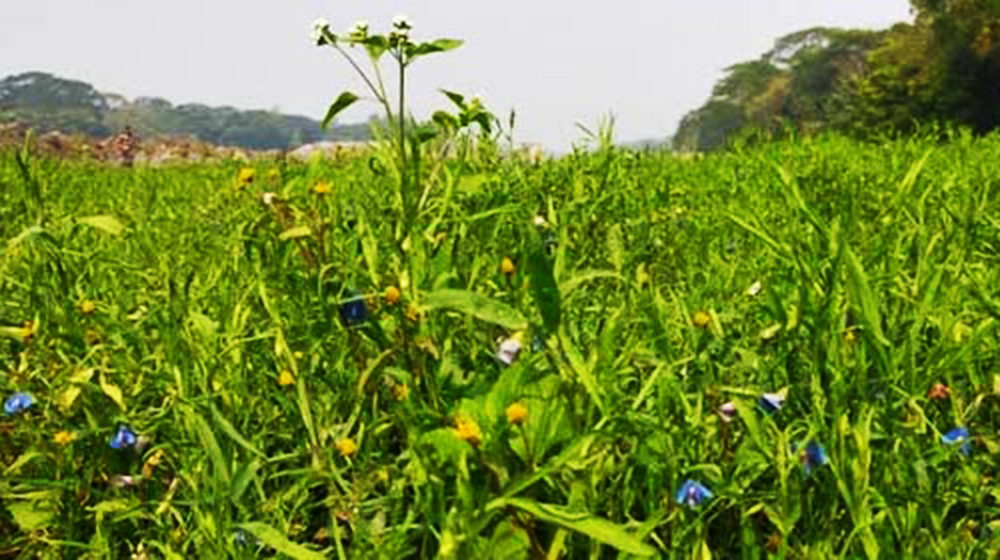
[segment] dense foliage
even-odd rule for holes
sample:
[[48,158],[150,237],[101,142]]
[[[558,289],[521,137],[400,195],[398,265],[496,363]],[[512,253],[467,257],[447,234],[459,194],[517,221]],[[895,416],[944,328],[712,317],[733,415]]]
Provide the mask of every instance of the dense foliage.
[[772,137],[788,131],[839,130],[866,137],[890,133],[909,133],[927,124],[965,126],[980,134],[1000,127],[1000,3],[995,0],[958,0],[954,1],[913,1],[916,21],[879,32],[817,28],[792,34],[777,40],[775,48],[756,60],[733,65],[715,88],[708,103],[685,116],[675,136],[675,146],[684,150],[707,150],[725,146],[748,130],[769,132]]
[[9,413],[0,420],[0,557],[125,557],[131,553],[170,558],[251,557],[276,551],[293,558],[442,558],[614,557],[616,553],[678,557],[985,557],[998,549],[997,431],[1000,420],[1000,262],[999,137],[956,136],[947,146],[916,139],[865,147],[840,137],[824,136],[690,158],[622,151],[608,144],[539,165],[498,159],[488,145],[422,166],[411,238],[401,239],[402,208],[388,156],[341,162],[227,164],[127,170],[2,154],[0,167],[0,389]]
[[157,98],[139,98],[131,102],[118,95],[100,93],[87,83],[64,79],[38,72],[31,72],[0,79],[0,121],[17,121],[25,123],[39,132],[56,131],[104,137],[130,126],[142,137],[169,137],[192,138],[213,144],[256,149],[284,149],[322,140],[367,140],[371,136],[368,123],[334,126],[327,134],[320,130],[318,121],[306,117],[292,116],[261,110],[240,110],[228,107],[210,107],[199,104],[172,105],[169,101]]

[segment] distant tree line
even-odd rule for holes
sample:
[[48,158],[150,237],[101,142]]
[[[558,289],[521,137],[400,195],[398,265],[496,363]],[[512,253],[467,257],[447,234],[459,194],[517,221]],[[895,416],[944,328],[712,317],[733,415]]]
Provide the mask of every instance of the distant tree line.
[[130,125],[141,137],[190,137],[209,143],[255,149],[284,149],[322,140],[361,141],[370,139],[369,124],[334,125],[328,132],[319,131],[319,122],[306,117],[286,115],[264,110],[239,110],[229,107],[211,107],[199,104],[174,105],[161,98],[139,98],[130,102],[120,95],[102,93],[86,82],[68,80],[40,72],[31,72],[0,79],[0,121],[21,121],[41,132],[58,131],[71,134],[83,134],[97,138],[106,137]]
[[928,123],[964,126],[979,134],[1000,128],[1000,0],[910,0],[916,17],[913,24],[901,23],[882,31],[845,30],[819,27],[791,34],[776,40],[775,47],[756,60],[729,66],[725,76],[715,87],[708,102],[684,117],[673,139],[675,149],[704,151],[719,148],[752,131],[773,137],[792,131],[797,133],[836,129],[860,136],[910,132]]

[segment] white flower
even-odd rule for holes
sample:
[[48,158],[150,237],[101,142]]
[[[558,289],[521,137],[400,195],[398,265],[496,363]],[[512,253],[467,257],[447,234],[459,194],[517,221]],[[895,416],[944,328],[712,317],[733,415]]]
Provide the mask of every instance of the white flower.
[[534,225],[539,227],[543,227],[547,225],[547,223],[544,217],[540,215],[536,215],[533,220]]
[[369,23],[364,20],[360,20],[355,23],[350,32],[351,38],[362,39],[367,37],[369,29]]
[[262,195],[262,200],[265,205],[272,205],[275,200],[277,196],[274,192],[267,192]]
[[508,365],[512,363],[521,349],[522,348],[522,344],[518,336],[514,336],[503,341],[500,345],[497,357],[500,361]]
[[737,411],[734,403],[732,401],[722,404],[719,410],[720,418],[725,422],[730,422],[737,416]]
[[412,23],[408,17],[404,15],[398,15],[393,18],[392,22],[392,26],[399,30],[406,31],[411,30],[413,27]]
[[756,296],[760,293],[762,289],[762,285],[760,281],[756,281],[746,291],[747,295],[752,296]]
[[317,45],[322,45],[326,43],[325,37],[325,33],[329,32],[330,22],[324,18],[317,18],[313,24],[313,30],[310,35],[311,41]]

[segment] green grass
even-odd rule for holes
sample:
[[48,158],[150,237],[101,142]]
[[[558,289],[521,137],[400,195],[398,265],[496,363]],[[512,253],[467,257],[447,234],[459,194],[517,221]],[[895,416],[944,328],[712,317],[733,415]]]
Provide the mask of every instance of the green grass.
[[[1000,136],[935,144],[920,139],[865,146],[835,136],[770,144],[690,159],[601,148],[537,165],[485,157],[426,166],[413,239],[398,239],[402,221],[392,170],[378,156],[304,165],[259,160],[253,184],[237,189],[240,163],[125,170],[77,162],[0,160],[0,397],[26,390],[36,401],[27,412],[0,418],[0,558],[126,558],[141,546],[150,557],[444,558],[781,557],[986,558],[998,547],[997,430],[1000,419],[1000,192]],[[813,439],[824,446],[830,461],[806,476],[792,447]],[[686,479],[700,480],[715,495],[696,509],[678,504],[674,496]],[[368,299],[368,321],[347,327],[339,312],[356,288]],[[496,360],[498,343],[522,329],[525,347],[511,367]],[[148,441],[141,449],[111,449],[108,441],[124,423]],[[784,389],[789,397],[780,411],[767,415],[756,406],[759,395]],[[973,434],[968,456],[940,436],[958,425]],[[510,424],[505,410],[516,402],[527,407],[526,423]],[[951,398],[931,401],[925,394],[937,382],[950,386]],[[725,424],[716,411],[733,400],[739,417]],[[260,201],[265,190],[282,195],[281,211]],[[381,296],[389,286],[400,286],[403,300],[393,305]],[[358,446],[346,457],[337,448],[348,437]],[[505,255],[516,264],[509,278],[499,268]],[[312,192],[319,180],[334,185],[326,196]],[[76,438],[63,446],[53,439],[62,430]],[[701,328],[692,319],[700,311],[711,319]],[[136,477],[124,488],[116,474]],[[285,370],[296,382],[278,384]]]

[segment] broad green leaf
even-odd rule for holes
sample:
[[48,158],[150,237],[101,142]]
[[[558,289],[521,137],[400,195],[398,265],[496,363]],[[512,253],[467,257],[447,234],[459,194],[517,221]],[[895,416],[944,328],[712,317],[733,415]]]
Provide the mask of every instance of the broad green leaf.
[[359,206],[357,210],[358,231],[361,238],[362,251],[368,269],[369,275],[374,285],[377,286],[381,284],[381,279],[378,272],[379,256],[376,236],[369,223],[366,215],[363,209]]
[[192,431],[194,432],[200,441],[203,449],[207,451],[215,467],[216,475],[217,479],[224,484],[228,484],[230,480],[230,474],[220,446],[207,421],[191,407],[184,407],[182,410],[191,424]]
[[320,129],[327,129],[337,115],[358,100],[358,96],[351,92],[345,91],[339,95],[337,99],[332,103],[320,125]]
[[118,219],[113,216],[107,215],[98,215],[80,218],[77,221],[82,224],[88,225],[114,235],[120,235],[125,231],[125,227]]
[[297,226],[284,231],[279,235],[279,239],[284,241],[285,240],[307,237],[312,235],[312,230],[307,226]]
[[325,560],[326,556],[323,554],[312,550],[300,544],[290,541],[280,532],[267,524],[256,522],[242,523],[239,526],[246,531],[252,534],[259,540],[266,545],[274,549],[279,553],[287,556],[296,560]]
[[213,418],[223,431],[238,444],[252,453],[261,457],[266,457],[266,455],[240,434],[236,429],[218,410],[214,405],[211,405],[211,411]]
[[121,389],[116,385],[107,381],[105,374],[102,372],[99,376],[99,381],[102,391],[118,405],[123,412],[127,410]]
[[561,318],[561,295],[553,270],[553,263],[545,253],[544,246],[537,232],[531,229],[527,262],[532,295],[541,314],[545,330],[550,333],[554,333],[558,331]]
[[34,459],[43,456],[41,453],[33,451],[29,451],[22,454],[4,470],[4,476],[8,477],[17,472],[22,467]]
[[845,248],[846,263],[848,270],[848,290],[853,302],[858,308],[866,328],[879,343],[884,346],[890,345],[882,329],[877,299],[871,289],[867,275],[859,259],[849,248]]
[[386,37],[379,35],[373,35],[367,37],[361,42],[365,47],[370,57],[373,61],[378,61],[388,48],[388,43]]
[[525,330],[528,326],[528,321],[516,310],[505,304],[471,291],[451,289],[445,289],[428,293],[424,298],[423,305],[429,309],[449,309],[465,313],[483,321],[499,325],[510,330]]
[[532,500],[517,498],[503,499],[504,505],[515,508],[530,514],[540,521],[544,521],[575,532],[617,549],[623,552],[646,557],[655,555],[657,551],[653,547],[642,542],[621,526],[604,519],[585,512],[572,512],[561,506],[538,503]]
[[24,501],[7,501],[4,505],[11,514],[14,519],[14,521],[23,532],[28,533],[51,526],[55,523],[54,513],[51,507],[46,502]]
[[23,327],[9,327],[5,326],[0,328],[0,337],[4,337],[16,340],[22,340],[31,335],[31,329]]
[[90,382],[95,372],[94,368],[79,371],[70,378],[70,385],[58,394],[56,398],[56,404],[64,413],[68,411],[82,392],[82,386]]
[[464,100],[464,96],[458,93],[442,89],[440,91],[446,95],[457,107],[463,110],[467,108]]

